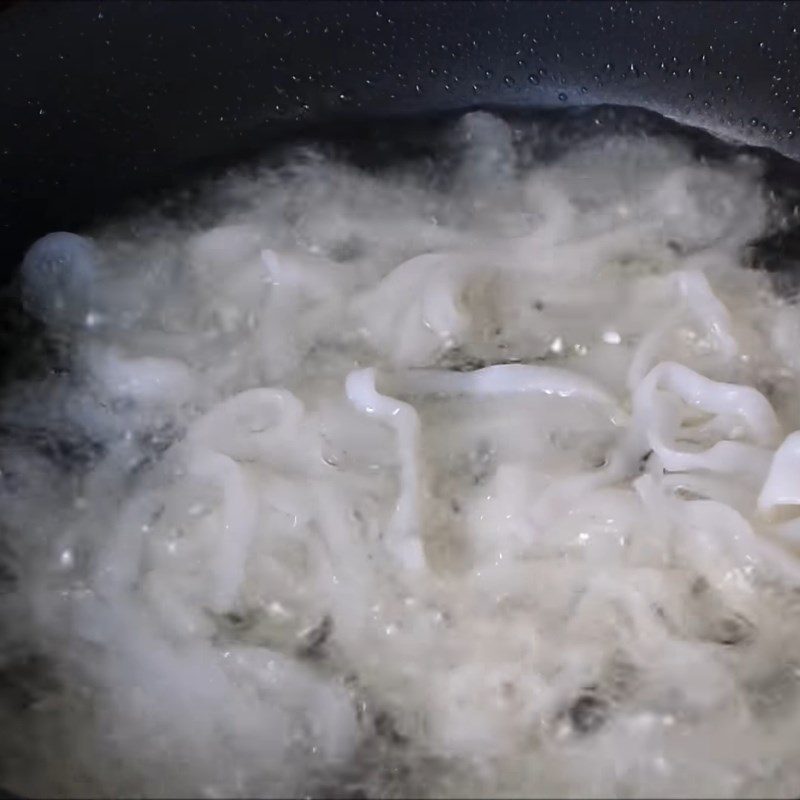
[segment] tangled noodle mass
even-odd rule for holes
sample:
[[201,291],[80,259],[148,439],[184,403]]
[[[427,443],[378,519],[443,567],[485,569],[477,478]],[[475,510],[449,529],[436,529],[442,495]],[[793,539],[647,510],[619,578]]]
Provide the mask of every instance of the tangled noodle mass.
[[[35,774],[22,756],[8,762],[8,789],[62,794],[115,792],[224,795],[327,793],[357,786],[372,795],[739,795],[796,792],[800,640],[795,596],[800,588],[800,365],[795,354],[800,310],[774,294],[764,276],[741,267],[742,247],[766,228],[769,209],[757,167],[743,160],[700,164],[678,140],[639,137],[591,141],[550,162],[514,167],[509,177],[486,168],[490,153],[514,160],[511,130],[500,119],[475,113],[455,127],[471,143],[447,190],[428,187],[420,176],[374,176],[325,159],[302,159],[287,170],[228,179],[214,227],[163,223],[142,237],[112,226],[86,237],[54,232],[31,247],[22,269],[26,307],[69,343],[70,376],[50,376],[31,397],[16,388],[1,411],[8,426],[21,431],[34,416],[54,431],[76,429],[98,445],[84,470],[55,474],[17,438],[4,443],[29,482],[4,494],[10,530],[25,531],[25,581],[13,593],[14,643],[37,640],[65,678],[64,700],[19,723],[20,737],[48,728],[42,747],[59,748],[76,767],[70,777],[53,764]],[[69,743],[63,729],[87,731]]]

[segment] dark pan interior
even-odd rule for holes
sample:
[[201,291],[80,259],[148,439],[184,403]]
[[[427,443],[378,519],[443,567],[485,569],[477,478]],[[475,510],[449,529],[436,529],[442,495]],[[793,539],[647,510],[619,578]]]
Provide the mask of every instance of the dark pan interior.
[[0,276],[10,275],[30,240],[49,230],[76,228],[134,195],[175,184],[210,162],[223,163],[263,149],[274,139],[358,118],[363,123],[479,107],[536,108],[607,104],[640,106],[754,145],[769,146],[791,157],[800,157],[800,137],[793,136],[800,110],[800,4],[788,2],[204,2],[83,2],[8,0],[0,6],[0,66],[3,118],[0,152]]

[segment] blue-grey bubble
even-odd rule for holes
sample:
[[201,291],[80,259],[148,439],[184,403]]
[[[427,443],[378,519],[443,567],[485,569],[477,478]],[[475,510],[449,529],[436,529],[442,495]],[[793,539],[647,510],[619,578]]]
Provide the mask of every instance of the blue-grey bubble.
[[42,237],[31,246],[24,258],[21,270],[23,301],[28,310],[43,321],[52,324],[82,324],[92,307],[93,295],[98,276],[99,255],[93,240],[68,232],[55,232]]

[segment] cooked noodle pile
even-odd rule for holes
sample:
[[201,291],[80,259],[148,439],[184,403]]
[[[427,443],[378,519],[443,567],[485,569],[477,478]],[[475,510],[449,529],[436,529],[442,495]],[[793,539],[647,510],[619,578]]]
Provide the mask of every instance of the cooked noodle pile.
[[14,387],[3,400],[0,493],[9,574],[3,596],[3,670],[16,692],[2,694],[1,784],[29,795],[620,796],[796,796],[800,782],[800,308],[774,294],[765,275],[742,267],[742,248],[767,228],[771,211],[757,160],[741,157],[703,163],[673,137],[592,138],[556,159],[523,164],[510,127],[480,112],[455,125],[460,157],[433,177],[422,167],[375,174],[311,153],[218,184],[212,206],[190,223],[145,218],[80,235],[56,232],[33,244],[22,267],[23,302],[61,345],[65,365],[46,378]]

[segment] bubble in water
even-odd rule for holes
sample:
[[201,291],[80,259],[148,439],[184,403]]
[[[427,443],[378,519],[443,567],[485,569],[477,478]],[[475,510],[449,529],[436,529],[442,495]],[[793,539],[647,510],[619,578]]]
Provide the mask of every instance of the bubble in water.
[[533,73],[531,73],[528,77],[528,81],[533,84],[535,85],[539,85],[540,84],[540,80],[539,76]]
[[754,127],[758,126],[759,122],[759,121],[756,117],[752,117],[750,120],[750,125]]
[[512,86],[515,84],[515,80],[512,76],[508,75],[506,75],[503,79],[503,83],[507,86]]
[[26,306],[34,315],[49,322],[62,323],[84,323],[87,314],[91,309],[94,289],[98,276],[98,256],[94,243],[88,239],[69,232],[55,232],[42,237],[31,246],[24,258],[21,270],[23,298]]
[[558,97],[559,101],[564,102],[568,99],[568,95],[564,92],[559,92]]
[[695,99],[695,95],[691,92],[688,92],[686,96],[688,100],[692,101]]

